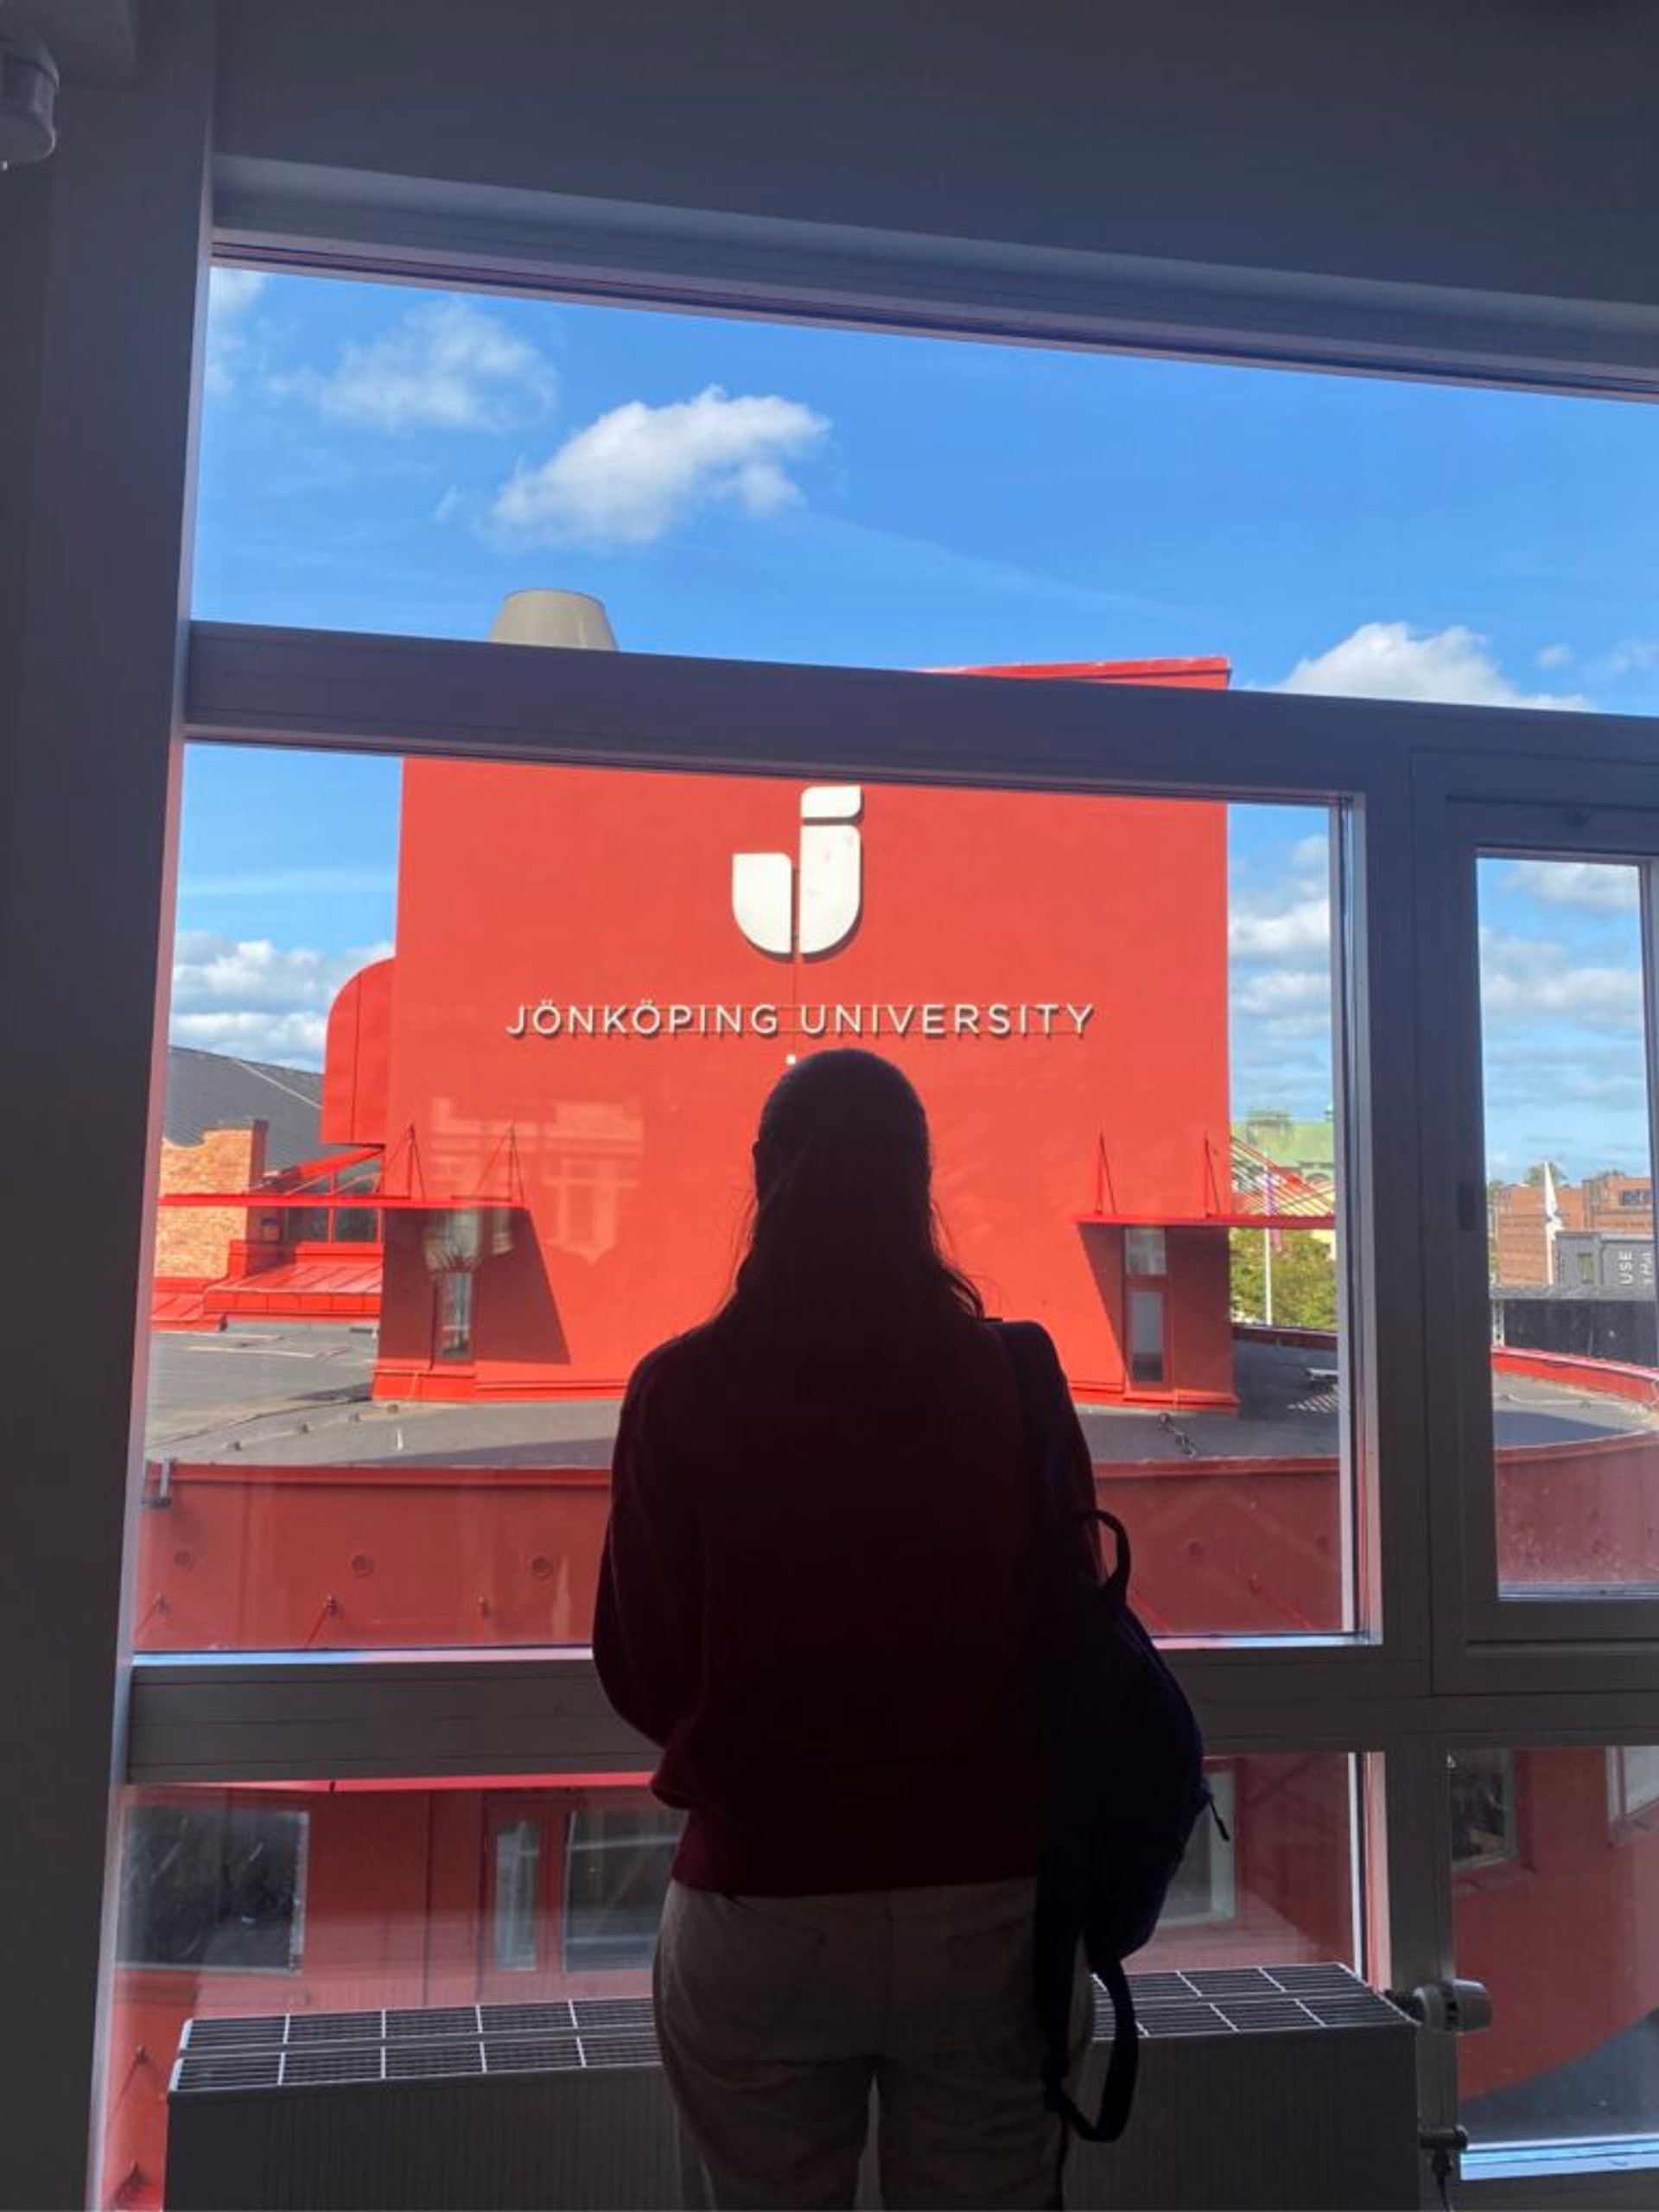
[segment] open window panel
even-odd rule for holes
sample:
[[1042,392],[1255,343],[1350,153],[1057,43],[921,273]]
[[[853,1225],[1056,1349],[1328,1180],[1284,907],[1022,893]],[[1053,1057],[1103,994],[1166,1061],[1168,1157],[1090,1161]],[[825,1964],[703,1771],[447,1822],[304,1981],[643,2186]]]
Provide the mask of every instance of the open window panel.
[[1659,895],[1659,812],[1595,805],[1593,774],[1586,771],[1586,804],[1452,807],[1449,880],[1454,900],[1453,1026],[1448,1069],[1457,1145],[1455,1255],[1458,1483],[1466,1617],[1472,1643],[1609,1642],[1652,1636],[1659,1624],[1659,1306],[1656,1304],[1654,1196],[1656,895]]
[[[742,1250],[752,1138],[766,1093],[798,1059],[841,1046],[883,1054],[912,1079],[931,1119],[936,1199],[946,1247],[995,1314],[1039,1319],[1053,1336],[1093,1452],[1099,1497],[1131,1529],[1138,1607],[1155,1633],[1179,1639],[1339,1638],[1376,1625],[1359,1565],[1370,1483],[1358,1468],[1347,1229],[1349,814],[1330,803],[765,776],[200,743],[187,749],[134,1622],[139,1654],[585,1644],[590,1632],[619,1401],[649,1349],[719,1311]],[[530,1830],[502,1840],[502,1973],[525,1955],[513,1913],[552,1864]],[[831,1552],[843,1517],[828,1496],[798,1506]],[[1041,726],[1041,687],[1029,670],[1014,694]],[[965,685],[931,680],[945,719]],[[860,1478],[917,1480],[897,1458]]]

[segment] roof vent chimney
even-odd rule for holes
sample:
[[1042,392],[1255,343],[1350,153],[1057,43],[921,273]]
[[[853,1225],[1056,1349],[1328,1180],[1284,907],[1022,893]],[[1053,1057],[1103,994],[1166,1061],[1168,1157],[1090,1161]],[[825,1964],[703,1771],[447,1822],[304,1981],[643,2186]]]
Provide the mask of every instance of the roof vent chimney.
[[616,641],[603,602],[588,594],[557,589],[524,589],[507,594],[493,620],[489,634],[490,642],[604,651],[617,651]]

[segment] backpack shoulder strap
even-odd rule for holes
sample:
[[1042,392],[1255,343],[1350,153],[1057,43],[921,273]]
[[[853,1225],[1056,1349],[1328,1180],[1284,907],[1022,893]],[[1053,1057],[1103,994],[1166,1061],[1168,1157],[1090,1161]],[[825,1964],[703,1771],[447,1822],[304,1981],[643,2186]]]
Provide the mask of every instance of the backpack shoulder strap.
[[1100,1977],[1113,2007],[1114,2028],[1112,2042],[1096,2118],[1091,2122],[1064,2088],[1063,2080],[1052,2078],[1046,2062],[1044,2074],[1046,2102],[1083,2140],[1108,2143],[1119,2139],[1125,2131],[1133,2103],[1138,2074],[1140,2034],[1128,1978],[1122,1961],[1111,1961],[1105,1967]]

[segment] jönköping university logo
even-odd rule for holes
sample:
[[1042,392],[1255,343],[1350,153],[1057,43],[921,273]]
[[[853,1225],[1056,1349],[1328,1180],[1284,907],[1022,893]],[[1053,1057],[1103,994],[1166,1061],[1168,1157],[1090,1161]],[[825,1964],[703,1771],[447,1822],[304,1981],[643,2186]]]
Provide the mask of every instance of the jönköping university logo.
[[734,917],[749,942],[765,953],[786,957],[795,950],[808,957],[830,953],[845,942],[858,922],[861,902],[861,786],[812,786],[802,791],[799,869],[787,853],[739,853],[733,859],[732,901]]

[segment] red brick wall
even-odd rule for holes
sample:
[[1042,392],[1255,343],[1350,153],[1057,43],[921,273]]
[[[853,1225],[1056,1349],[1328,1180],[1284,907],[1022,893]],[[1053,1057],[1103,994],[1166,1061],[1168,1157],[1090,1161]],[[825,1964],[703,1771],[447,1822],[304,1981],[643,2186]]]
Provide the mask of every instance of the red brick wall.
[[[256,1120],[246,1126],[208,1130],[194,1146],[162,1141],[161,1192],[245,1191],[252,1188],[264,1174],[267,1123]],[[158,1277],[205,1281],[217,1279],[227,1271],[232,1242],[249,1236],[249,1215],[245,1208],[161,1207],[158,1215],[153,1273]]]

